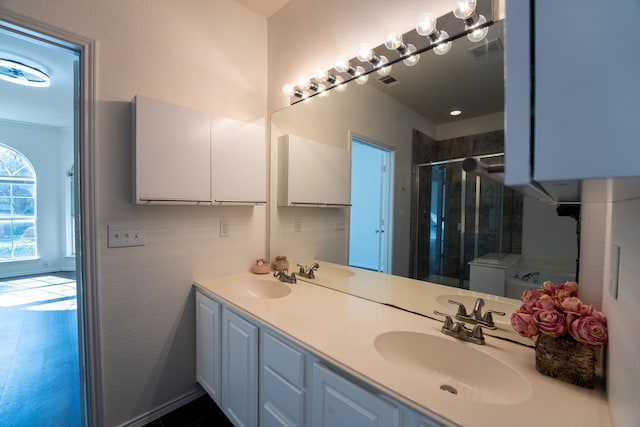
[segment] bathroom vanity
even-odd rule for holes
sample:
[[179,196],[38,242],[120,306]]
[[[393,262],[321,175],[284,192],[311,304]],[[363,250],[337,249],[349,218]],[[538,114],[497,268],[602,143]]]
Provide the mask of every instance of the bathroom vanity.
[[[197,380],[237,426],[340,426],[363,425],[396,426],[446,426],[543,425],[551,423],[559,425],[611,426],[606,398],[602,389],[585,389],[541,375],[535,369],[535,356],[532,348],[487,335],[485,346],[464,342],[441,333],[442,322],[327,287],[299,280],[295,284],[283,283],[272,277],[242,274],[196,281],[197,325]],[[401,282],[411,279],[398,278],[401,297],[452,314],[455,308],[444,309],[436,297],[441,287],[421,286],[412,289]],[[380,294],[386,292],[384,283],[372,283],[372,290]],[[350,273],[334,272],[335,276],[357,277],[363,272],[355,270]],[[395,276],[367,273],[384,277],[391,284]]]

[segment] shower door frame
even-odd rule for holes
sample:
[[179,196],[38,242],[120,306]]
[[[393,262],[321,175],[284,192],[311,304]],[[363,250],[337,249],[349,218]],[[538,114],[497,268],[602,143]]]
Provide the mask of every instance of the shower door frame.
[[[467,172],[461,169],[460,212],[460,234],[459,238],[460,244],[460,259],[458,271],[458,288],[464,288],[465,250],[466,226],[466,217],[465,213],[466,205],[466,196]],[[415,215],[417,220],[419,218],[421,205],[420,194],[420,168],[462,163],[466,157],[416,164],[414,166],[414,176],[418,176],[418,191]],[[480,195],[480,176],[476,175],[476,182],[474,228],[473,233],[475,234],[474,243],[474,259],[478,257],[478,240],[480,213],[479,211]],[[419,268],[419,249],[420,241],[419,236],[415,239],[414,256],[414,266],[413,277],[420,279],[418,276]],[[481,160],[486,159],[504,156],[504,152],[479,155],[473,157]],[[502,238],[500,238],[499,243],[502,247]],[[416,232],[419,233],[419,227],[416,227]]]

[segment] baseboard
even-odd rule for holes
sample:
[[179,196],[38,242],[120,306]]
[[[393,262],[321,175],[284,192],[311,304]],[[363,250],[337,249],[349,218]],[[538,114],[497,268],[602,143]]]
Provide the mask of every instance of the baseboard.
[[205,394],[205,391],[199,387],[198,388],[154,409],[143,414],[133,419],[119,425],[118,427],[141,427],[160,418],[161,417],[195,400]]

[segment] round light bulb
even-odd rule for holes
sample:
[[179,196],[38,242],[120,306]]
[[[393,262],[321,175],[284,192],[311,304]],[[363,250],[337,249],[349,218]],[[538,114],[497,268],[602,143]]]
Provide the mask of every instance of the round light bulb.
[[363,74],[356,78],[355,80],[357,84],[362,85],[366,84],[369,78],[369,75],[367,74]]
[[432,43],[434,46],[433,50],[435,54],[440,55],[444,55],[450,51],[452,46],[451,41],[445,42],[440,41],[447,39],[450,35],[445,31],[441,31],[438,40]]
[[453,11],[454,17],[461,19],[467,19],[472,16],[476,9],[477,0],[458,0],[456,7]]
[[309,89],[311,85],[311,83],[310,79],[306,78],[300,78],[298,81],[298,87],[302,89]]
[[416,29],[417,33],[423,36],[427,36],[431,34],[436,30],[436,25],[437,21],[436,16],[429,12],[428,12],[420,16]]
[[384,43],[387,48],[391,50],[395,50],[402,46],[403,42],[402,36],[394,32],[390,32],[387,36]]
[[375,55],[375,53],[371,47],[371,45],[367,43],[362,43],[364,44],[361,44],[357,54],[357,58],[362,62],[370,62]]
[[420,57],[420,55],[415,53],[416,51],[416,47],[412,44],[408,44],[407,47],[406,57],[403,60],[404,64],[408,66],[412,66],[416,65],[419,61]]
[[347,87],[347,85],[346,83],[342,83],[336,86],[335,85],[335,90],[339,92],[342,92],[346,91]]
[[327,70],[319,69],[315,74],[315,79],[320,82],[324,82],[328,80],[329,74]]
[[292,97],[295,92],[295,89],[293,85],[289,84],[285,84],[282,88],[282,93],[286,96]]
[[350,68],[351,66],[348,60],[345,56],[341,56],[337,58],[334,68],[339,72],[343,73],[347,72]]
[[391,65],[385,65],[389,62],[386,56],[380,56],[380,61],[377,66],[381,67],[377,70],[377,73],[381,76],[386,76],[390,74],[392,67]]
[[[472,42],[478,42],[484,39],[488,33],[488,27],[479,28],[474,30],[468,34],[467,33],[467,38]],[[480,15],[477,22],[470,27],[466,27],[466,29],[471,29],[477,27],[486,23],[486,18],[482,15]]]

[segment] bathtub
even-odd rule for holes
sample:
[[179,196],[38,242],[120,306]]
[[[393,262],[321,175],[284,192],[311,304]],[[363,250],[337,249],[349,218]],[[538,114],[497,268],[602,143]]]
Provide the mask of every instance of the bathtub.
[[505,285],[505,296],[511,298],[520,299],[524,291],[530,289],[537,289],[541,287],[544,281],[550,280],[556,284],[560,284],[569,281],[575,281],[575,273],[562,272],[558,271],[539,269],[531,267],[515,270],[507,277]]

